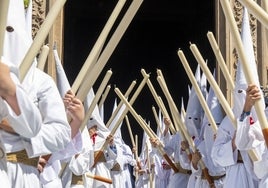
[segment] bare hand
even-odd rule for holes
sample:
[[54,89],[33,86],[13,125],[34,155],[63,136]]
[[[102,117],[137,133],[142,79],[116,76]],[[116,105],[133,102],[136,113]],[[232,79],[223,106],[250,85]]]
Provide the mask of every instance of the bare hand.
[[3,119],[0,123],[0,129],[2,129],[7,132],[14,134],[16,133],[12,127],[10,125],[8,121],[9,120]]
[[40,156],[37,168],[40,173],[43,172],[45,166],[47,162],[47,160],[41,156]]
[[108,135],[107,139],[110,145],[113,145],[114,143],[114,139],[113,135]]
[[5,99],[10,96],[15,96],[16,94],[16,86],[12,79],[10,75],[10,71],[9,67],[5,64],[1,62],[0,63],[0,96]]
[[199,161],[202,157],[200,152],[197,150],[192,154],[192,163],[194,168],[197,169],[197,165]]
[[171,124],[171,120],[169,118],[165,117],[164,118],[164,123],[168,128]]
[[160,144],[158,139],[156,138],[151,138],[149,139],[152,146],[152,147],[156,147],[160,145],[158,144]]
[[181,141],[181,149],[184,151],[188,149],[189,149],[189,143],[188,142],[184,140],[185,141]]
[[71,91],[73,90],[68,90],[65,95],[63,99],[64,104],[66,108],[67,108],[72,101],[75,96],[75,94]]
[[85,113],[84,108],[82,103],[79,99],[75,97],[74,93],[70,90],[68,90],[63,99],[63,100],[67,113],[71,118],[71,120],[70,125],[72,130],[72,134],[71,137],[73,138],[77,133],[80,128],[80,127],[85,116]]
[[261,91],[256,85],[252,84],[250,84],[247,89],[246,92],[246,98],[244,106],[244,111],[246,112],[250,111],[253,105],[254,105],[257,100],[261,99]]
[[67,109],[72,119],[72,120],[82,123],[83,120],[85,115],[84,108],[82,103],[79,99],[75,98],[74,97],[67,107]]
[[135,145],[132,149],[132,153],[134,153],[138,150],[137,149]]

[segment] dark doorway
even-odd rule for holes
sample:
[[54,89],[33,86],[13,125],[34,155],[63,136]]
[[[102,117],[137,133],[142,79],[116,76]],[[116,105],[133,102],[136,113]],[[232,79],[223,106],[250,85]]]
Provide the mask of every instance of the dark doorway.
[[[181,97],[183,97],[185,108],[188,100],[188,86],[190,83],[183,67],[177,55],[177,51],[179,48],[183,50],[193,70],[196,69],[197,63],[194,59],[189,48],[189,42],[195,43],[212,69],[215,65],[215,59],[206,36],[208,31],[214,32],[215,24],[214,17],[214,1],[197,1],[193,0],[183,1],[144,0],[136,15],[127,29],[112,55],[107,62],[106,66],[93,87],[96,92],[107,70],[111,69],[114,72],[110,81],[112,88],[105,102],[105,116],[107,121],[111,114],[116,95],[113,90],[115,85],[124,93],[133,80],[137,80],[137,86],[143,78],[140,72],[142,68],[150,74],[150,79],[160,96],[165,99],[163,94],[156,79],[156,70],[160,69],[164,76],[172,96],[179,109],[181,105]],[[71,84],[75,78],[102,30],[112,11],[118,1],[112,0],[68,0],[65,7],[64,59],[64,68]],[[150,122],[153,129],[155,130],[156,125],[152,110],[152,106],[158,108],[147,86],[145,86],[133,106],[138,113],[145,119]],[[142,129],[129,113],[130,121],[134,134],[138,134],[142,139]],[[131,144],[126,126],[123,123],[122,127],[123,137],[126,143]],[[125,10],[126,10],[131,2],[126,1]],[[117,19],[120,21],[125,11],[122,10],[122,15]]]

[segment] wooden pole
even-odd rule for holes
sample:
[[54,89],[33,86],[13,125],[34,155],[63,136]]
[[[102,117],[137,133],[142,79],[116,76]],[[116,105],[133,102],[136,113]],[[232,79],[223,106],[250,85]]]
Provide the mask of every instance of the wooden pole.
[[[130,100],[130,103],[133,104],[138,96],[142,89],[146,83],[146,82],[149,77],[149,75],[148,74],[146,78],[145,76],[137,89]],[[114,135],[121,122],[122,122],[124,118],[128,112],[128,108],[125,108],[116,122],[113,128],[110,133],[112,135]],[[102,154],[102,151],[104,151],[105,147],[106,149],[108,145],[108,140],[106,140],[104,144],[102,146],[100,150],[101,152],[100,152],[95,156],[94,163],[92,167],[96,167],[95,166]]]
[[[204,74],[205,74],[208,81],[210,85],[210,87],[212,87],[214,91],[226,114],[228,116],[232,123],[235,127],[235,130],[237,124],[236,119],[231,108],[228,103],[220,89],[213,76],[205,63],[205,61],[201,59],[197,59],[197,61],[200,65]],[[180,49],[178,52],[178,56],[180,57],[181,61],[187,61],[184,54]]]
[[91,103],[89,108],[87,112],[86,113],[85,117],[80,127],[81,132],[82,132],[86,125],[93,112],[95,107],[96,107],[97,103],[99,100],[102,93],[111,77],[112,73],[112,71],[110,70],[108,70],[100,86],[99,87],[97,92],[92,102]]
[[[227,22],[228,21],[230,28],[231,33],[233,37],[237,52],[243,66],[242,66],[245,77],[248,84],[256,84],[257,80],[254,80],[254,76],[250,74],[252,73],[251,72],[248,60],[245,53],[244,54],[244,49],[243,45],[237,26],[232,12],[231,7],[229,2],[225,0],[220,0]],[[262,103],[262,100],[259,100],[254,103],[254,107],[259,121],[260,123],[266,144],[266,147],[268,144],[268,128],[266,116],[264,112],[264,107]],[[243,0],[245,1],[240,0],[242,4],[246,3],[253,4],[249,1]],[[267,13],[264,14],[267,15]],[[253,2],[255,1],[250,1]],[[249,7],[252,8],[254,7]]]
[[[140,158],[139,160],[138,151],[138,135],[135,135],[135,145],[136,149],[134,153],[135,158],[137,165],[138,169],[141,169]],[[138,175],[139,176],[138,170],[136,170],[135,173],[135,183],[138,179]]]
[[[89,107],[81,124],[80,127],[81,132],[83,131],[86,126],[88,121],[91,116],[92,112],[93,112],[95,107],[96,107],[98,101],[102,94],[104,89],[108,82],[112,74],[112,71],[110,70],[108,70],[100,86],[99,87],[97,92]],[[59,177],[62,177],[63,173],[65,170],[68,164],[69,163],[63,163],[62,165],[62,169],[60,173]],[[69,116],[68,119],[69,123],[71,120],[71,119]],[[100,157],[101,153],[102,152],[97,153],[99,154],[98,157]]]
[[103,182],[110,184],[112,184],[113,183],[111,179],[101,176],[95,175],[88,173],[86,173],[86,177],[90,178]]
[[[167,87],[167,85],[165,79],[161,70],[159,69],[157,69],[157,75],[161,77],[164,85]],[[174,115],[175,115],[173,111],[171,111],[171,115],[175,126],[176,130],[181,132],[180,128],[179,127],[179,126],[174,119]],[[164,104],[164,103],[161,99],[160,97],[160,100],[162,104],[163,106]],[[184,139],[184,138],[182,134],[183,133],[180,133],[182,137],[183,141]]]
[[[148,128],[148,126],[140,117],[136,112],[131,105],[122,94],[118,88],[115,88],[115,91],[116,93],[125,104],[126,106],[134,117],[139,124],[144,130],[149,137],[151,138],[155,138],[155,137]],[[178,170],[177,168],[161,146],[160,144],[157,148],[158,150],[165,159],[169,164],[174,171],[174,172],[178,172]]]
[[[175,119],[175,117],[173,117],[178,115],[172,110],[171,101],[167,100],[168,102],[168,103],[171,113],[176,129],[179,133],[181,137],[182,141],[185,140],[185,136],[183,134],[179,125]],[[158,70],[158,77],[159,77],[163,78],[161,80],[161,85],[160,85],[163,92],[167,92],[168,91],[169,92],[164,78],[162,72],[159,72]],[[161,103],[161,105],[164,105],[164,103],[160,97],[159,99]],[[190,152],[188,151],[187,150],[187,155],[188,153],[190,157]],[[166,90],[162,88],[166,88],[167,91],[165,91]],[[172,102],[174,102],[173,100],[172,98]],[[159,83],[159,80],[158,81]]]
[[[212,129],[215,135],[217,132],[217,126],[212,115],[210,110],[200,88],[190,67],[187,61],[186,62],[186,58],[182,58],[181,61],[185,70],[192,85],[196,93],[201,105],[202,105],[203,110],[204,110],[207,117],[211,125]],[[191,44],[191,48],[192,46],[194,44]],[[194,54],[195,56],[197,55],[195,54]]]
[[[83,87],[86,88],[89,92],[89,90],[94,84],[94,83],[109,59],[124,33],[135,15],[143,0],[133,0],[130,6],[119,24],[111,38],[103,51],[100,56],[97,62],[92,69],[88,75],[83,82],[83,84],[79,87]],[[77,97],[83,102],[86,96],[82,95],[78,90]]]
[[[263,54],[261,59],[262,63],[261,68],[261,79],[260,83],[265,87],[267,88],[267,81],[268,83],[267,76],[267,59],[268,55],[266,54],[267,52],[268,36],[268,28],[264,27],[265,28],[261,28],[261,35],[262,39],[265,38],[262,41],[262,46],[261,53]],[[261,0],[262,6],[266,13],[267,11],[268,13],[268,4],[267,0]]]
[[[153,131],[149,125],[148,126],[147,128],[149,132],[150,130],[151,136],[152,134],[154,138],[158,138],[159,139],[155,132]],[[144,124],[147,124],[145,120],[140,116],[139,116],[141,120],[141,122],[142,120]],[[159,142],[162,147],[164,147],[164,145],[161,141]]]
[[67,0],[58,0],[56,1],[55,1],[48,13],[45,20],[44,21],[37,33],[32,43],[20,65],[19,70],[20,74],[20,78],[21,82],[23,81],[28,71],[31,66],[34,59],[38,53],[46,38],[59,13],[62,9],[63,8],[66,1]]
[[135,142],[132,131],[129,120],[127,115],[126,114],[125,118],[127,126],[131,140],[132,146],[135,147]]
[[1,0],[0,5],[0,59],[1,59],[3,54],[4,48],[4,43],[6,28],[7,19],[9,6],[9,0]]
[[[239,2],[247,8],[249,12],[257,18],[259,22],[263,24],[267,29],[268,27],[268,15],[266,11],[254,1],[252,0],[238,0]],[[220,3],[224,6],[226,6],[222,4],[224,3]]]
[[[168,100],[170,105],[171,105],[171,110],[174,111],[175,114],[178,114],[174,116],[176,121],[177,121],[179,125],[181,125],[180,127],[183,133],[183,134],[194,152],[198,151],[197,150],[193,140],[190,136],[186,128],[186,127],[182,121],[180,117],[180,114],[169,92],[167,87],[165,85],[163,80],[160,79],[162,79],[161,76],[158,76],[157,79]],[[210,185],[214,183],[213,180],[209,174],[204,162],[201,158],[198,162],[205,176],[205,177]],[[188,156],[190,155],[188,150],[187,152]]]
[[44,71],[45,66],[49,52],[49,48],[48,45],[43,45],[42,49],[41,50],[40,57],[39,55],[37,67],[38,68],[43,71]]
[[[106,128],[107,127],[109,128],[112,122],[118,113],[121,108],[123,104],[123,103],[121,100],[117,107],[114,111],[106,124]],[[136,84],[136,83],[135,79],[134,82],[133,80],[129,87],[125,93],[125,97],[128,97]]]
[[[268,11],[268,2],[265,0],[263,0],[262,3],[263,10],[267,13]],[[267,41],[268,39],[268,28],[265,28],[265,35]]]
[[221,53],[218,45],[216,41],[212,32],[208,32],[207,35],[209,41],[214,53],[218,63],[226,80],[228,84],[228,88],[230,87],[231,92],[233,89],[234,91],[235,86],[232,78],[227,67],[225,62]]
[[138,156],[138,136],[136,133],[135,138],[135,145],[136,149],[135,154],[136,159],[140,158]]
[[156,110],[154,106],[152,106],[152,110],[155,118],[155,120],[157,124],[158,130],[159,128],[160,135],[163,135],[163,131],[161,127],[160,123],[163,123],[161,122],[160,121],[157,114]]
[[[147,85],[149,88],[156,102],[163,113],[164,117],[166,117],[170,119],[167,111],[164,105],[161,105],[161,102],[160,102],[157,94],[156,91],[153,86],[150,80],[148,78]],[[174,127],[172,122],[171,121],[170,129],[172,133],[172,134],[176,134],[176,131]],[[143,76],[147,74],[143,68],[141,71],[141,72]]]
[[[174,121],[175,122],[177,126],[178,132],[180,135],[181,142],[185,140],[189,142],[192,142],[192,139],[190,138],[186,127],[179,116],[180,116],[180,114],[170,93],[167,86],[161,76],[157,76],[157,80],[168,102],[170,109],[173,115]],[[187,153],[189,159],[191,159],[191,153],[188,147],[186,150],[186,154]],[[190,141],[187,140],[191,139],[190,140]]]
[[[195,57],[198,59],[196,59],[204,73],[210,85],[214,91],[218,99],[226,113],[231,122],[235,129],[237,128],[237,121],[235,117],[233,112],[224,96],[221,91],[212,74],[208,68],[203,58],[202,59],[199,55]],[[252,161],[257,161],[259,160],[257,155],[254,150],[249,150],[248,153]],[[192,46],[192,50],[195,51],[195,55],[196,54],[200,53],[197,48],[193,47]],[[185,58],[182,52],[180,52],[183,59],[184,58]]]
[[112,28],[116,20],[124,5],[126,1],[127,0],[119,0],[113,11],[105,25],[97,40],[89,54],[86,60],[76,78],[72,86],[72,90],[75,94],[77,92],[79,87],[80,87],[82,81],[86,79],[85,78],[89,70],[90,71],[91,70],[93,65],[96,63],[98,56],[98,55],[102,48],[104,43],[108,36],[108,35]]
[[100,108],[104,103],[104,102],[106,99],[111,88],[111,85],[108,85],[105,90],[103,94],[102,95],[100,102],[99,101],[98,105]]

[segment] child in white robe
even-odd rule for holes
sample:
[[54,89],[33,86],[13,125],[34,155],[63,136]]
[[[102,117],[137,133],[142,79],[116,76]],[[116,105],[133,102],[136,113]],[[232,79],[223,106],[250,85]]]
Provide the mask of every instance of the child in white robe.
[[[246,93],[246,98],[243,110],[240,117],[237,122],[236,144],[238,149],[247,151],[254,150],[258,156],[259,160],[253,162],[253,166],[255,174],[260,180],[258,187],[261,188],[266,188],[268,185],[268,157],[267,148],[259,122],[257,118],[255,110],[253,106],[256,101],[262,99],[261,91],[257,85],[252,84],[247,87]],[[266,112],[266,117],[268,117],[267,114]],[[267,109],[264,111],[267,112]]]
[[[71,129],[68,123],[65,112],[64,105],[54,81],[50,76],[42,72],[36,68],[36,59],[33,63],[22,82],[14,82],[16,86],[16,98],[10,105],[8,102],[8,97],[4,95],[1,88],[0,95],[5,101],[4,106],[6,114],[1,112],[1,119],[6,118],[9,124],[1,127],[0,133],[1,141],[1,148],[6,154],[1,163],[7,164],[6,166],[9,179],[13,187],[26,188],[37,187],[41,187],[37,166],[40,155],[46,155],[63,149],[71,141]],[[17,72],[16,76],[18,81],[18,69],[27,51],[32,43],[31,34],[29,31],[29,26],[26,20],[24,4],[21,0],[9,1],[9,6],[6,30],[4,44],[4,51],[2,60],[8,67],[11,72]],[[18,104],[19,113],[12,106],[16,101]],[[1,87],[8,83],[1,78]],[[1,62],[1,71],[4,71],[3,66]],[[7,79],[8,77],[1,73]],[[26,12],[31,14],[31,11]]]

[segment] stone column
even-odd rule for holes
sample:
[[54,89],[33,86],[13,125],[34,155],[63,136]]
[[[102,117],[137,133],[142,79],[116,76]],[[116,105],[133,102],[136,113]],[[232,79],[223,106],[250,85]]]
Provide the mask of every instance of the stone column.
[[[46,67],[45,71],[50,75],[56,80],[55,62],[54,59],[52,51],[53,49],[54,42],[58,43],[57,44],[57,48],[60,59],[63,59],[63,26],[63,9],[58,16],[53,26],[52,27],[50,32],[44,44],[48,44],[50,48],[50,53],[49,53]],[[55,1],[56,0],[32,0],[33,2],[33,37],[35,37],[36,33],[42,24],[46,16],[46,15],[49,11],[49,7],[51,7]]]

